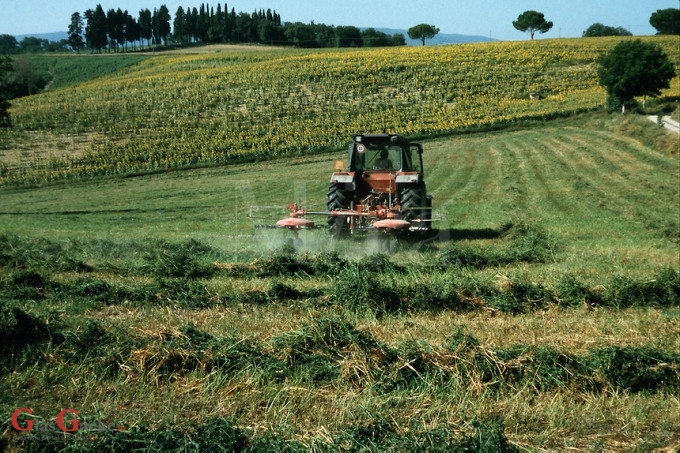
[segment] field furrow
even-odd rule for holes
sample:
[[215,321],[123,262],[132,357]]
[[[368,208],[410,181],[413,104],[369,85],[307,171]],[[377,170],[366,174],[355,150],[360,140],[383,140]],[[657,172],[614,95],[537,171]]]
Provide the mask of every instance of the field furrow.
[[[447,216],[446,221],[451,225],[462,226],[473,226],[497,221],[495,214],[496,206],[501,199],[497,181],[501,174],[500,165],[500,157],[497,150],[485,148],[483,142],[476,140],[466,140],[463,149],[445,153],[446,161],[433,161],[427,166],[435,171],[427,171],[431,180],[439,182],[435,185],[431,185],[437,213]],[[488,224],[490,228],[498,225]],[[436,148],[430,152],[437,153]]]
[[511,136],[499,150],[501,157],[501,166],[503,174],[500,183],[502,193],[504,193],[503,208],[508,216],[516,220],[523,221],[534,216],[533,206],[534,196],[531,170],[529,167],[529,163],[524,156],[526,149],[526,136],[520,133],[521,139],[517,140],[517,136]]
[[615,215],[642,225],[672,238],[677,232],[679,227],[674,208],[680,196],[676,185],[677,177],[673,170],[674,162],[670,158],[662,165],[654,166],[637,157],[636,147],[622,147],[622,142],[601,140],[595,137],[591,140],[584,138],[563,137],[562,141],[569,144],[560,158],[564,165],[570,166],[574,184],[583,189],[585,200]]
[[550,216],[558,220],[569,216],[580,215],[581,211],[577,198],[575,199],[571,181],[568,176],[571,170],[565,165],[559,165],[559,161],[553,157],[551,153],[562,152],[554,147],[555,141],[546,137],[539,137],[534,141],[526,143],[525,158],[529,163],[531,170],[531,177],[534,182],[534,195],[542,216]]

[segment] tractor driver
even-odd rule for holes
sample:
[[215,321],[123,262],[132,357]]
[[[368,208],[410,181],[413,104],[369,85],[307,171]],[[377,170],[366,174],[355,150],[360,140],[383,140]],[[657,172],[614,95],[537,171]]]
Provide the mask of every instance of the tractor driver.
[[388,156],[388,149],[382,149],[380,153],[380,158],[375,161],[374,165],[374,169],[379,170],[389,170],[393,169],[393,165],[391,161]]

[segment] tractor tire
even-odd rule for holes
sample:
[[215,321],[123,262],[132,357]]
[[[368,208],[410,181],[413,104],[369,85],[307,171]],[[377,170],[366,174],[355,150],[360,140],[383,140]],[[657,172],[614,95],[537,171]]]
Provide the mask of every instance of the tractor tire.
[[[340,209],[349,209],[350,205],[350,193],[344,188],[344,184],[333,183],[329,186],[327,202],[327,210],[332,211]],[[337,238],[345,236],[350,231],[346,220],[346,216],[328,216],[327,223],[332,235]]]
[[[410,221],[417,219],[424,220],[431,220],[431,198],[427,195],[425,186],[424,186],[404,187],[401,191],[400,197],[401,205],[401,218],[405,220]],[[423,226],[429,230],[430,222],[426,222]]]

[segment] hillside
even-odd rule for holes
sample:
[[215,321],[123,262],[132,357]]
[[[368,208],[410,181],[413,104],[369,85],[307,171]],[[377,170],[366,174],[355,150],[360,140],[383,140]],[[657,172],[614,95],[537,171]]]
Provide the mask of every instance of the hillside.
[[[593,83],[593,57],[615,43],[609,40],[543,40],[539,43],[499,43],[365,51],[231,51],[153,56],[104,76],[14,102],[15,129],[1,132],[0,162],[0,451],[291,451],[675,451],[680,444],[680,169],[677,135],[640,116],[602,113],[603,92]],[[359,128],[402,130],[423,144],[425,177],[433,202],[435,223],[429,236],[395,241],[381,234],[333,241],[325,230],[301,231],[297,242],[290,231],[270,228],[292,202],[323,211],[334,161],[346,159],[346,141]],[[541,101],[527,100],[529,90],[543,93]]]
[[[426,45],[441,45],[467,43],[474,43],[499,41],[488,36],[472,35],[466,35],[451,33],[439,33],[431,39],[426,40]],[[413,40],[408,37],[408,31],[407,29],[375,28],[378,30],[389,35],[401,34],[405,37],[407,45],[416,46],[421,46],[422,44],[420,40]]]
[[[125,445],[155,450],[213,448],[217,444],[261,450],[396,450],[473,448],[650,450],[678,446],[680,349],[679,193],[677,158],[655,150],[671,134],[643,118],[589,114],[522,130],[484,133],[424,141],[428,185],[434,196],[436,227],[428,244],[402,243],[391,256],[380,254],[380,240],[329,241],[326,231],[303,231],[301,250],[286,248],[291,232],[254,228],[275,221],[285,210],[270,210],[266,218],[248,219],[250,205],[280,206],[296,200],[311,208],[324,207],[329,172],[342,153],[277,159],[264,162],[31,187],[3,188],[0,218],[0,326],[3,438],[11,447],[40,449],[51,446],[116,450]],[[35,414],[56,414],[65,407],[78,409],[81,422],[119,423],[121,431],[27,437],[7,422],[18,407],[32,407]]]
[[56,31],[58,32],[45,33],[41,33],[18,35],[14,38],[19,42],[26,38],[31,37],[35,38],[49,41],[54,42],[58,42],[62,40],[68,40],[68,32],[64,31]]
[[[114,73],[90,81],[15,101],[11,111],[15,129],[1,132],[4,145],[0,161],[0,183],[34,182],[117,174],[129,174],[198,165],[218,165],[338,149],[356,132],[389,129],[415,138],[505,127],[527,120],[544,120],[600,108],[606,95],[596,82],[596,59],[619,39],[570,39],[365,50],[227,52],[154,56]],[[664,47],[677,66],[680,57],[674,38],[649,37]],[[532,91],[541,95],[540,102],[528,99]],[[679,89],[675,78],[671,93]]]

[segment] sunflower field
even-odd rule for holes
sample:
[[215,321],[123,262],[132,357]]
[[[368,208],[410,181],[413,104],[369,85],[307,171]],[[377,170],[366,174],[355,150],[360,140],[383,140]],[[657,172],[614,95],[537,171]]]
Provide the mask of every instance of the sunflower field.
[[[0,184],[32,183],[107,175],[144,173],[170,169],[246,162],[341,148],[355,133],[386,130],[416,137],[448,135],[452,133],[493,129],[528,120],[543,120],[602,108],[607,94],[597,81],[597,59],[616,45],[621,38],[594,38],[590,39],[562,39],[401,48],[307,51],[288,49],[254,52],[248,50],[197,54],[158,54],[106,76],[14,101],[10,111],[14,128],[0,133]],[[680,50],[674,37],[644,37],[662,47],[676,65],[680,67]],[[23,142],[40,133],[43,150],[22,158],[17,157]],[[668,94],[677,93],[680,86],[676,77]]]

